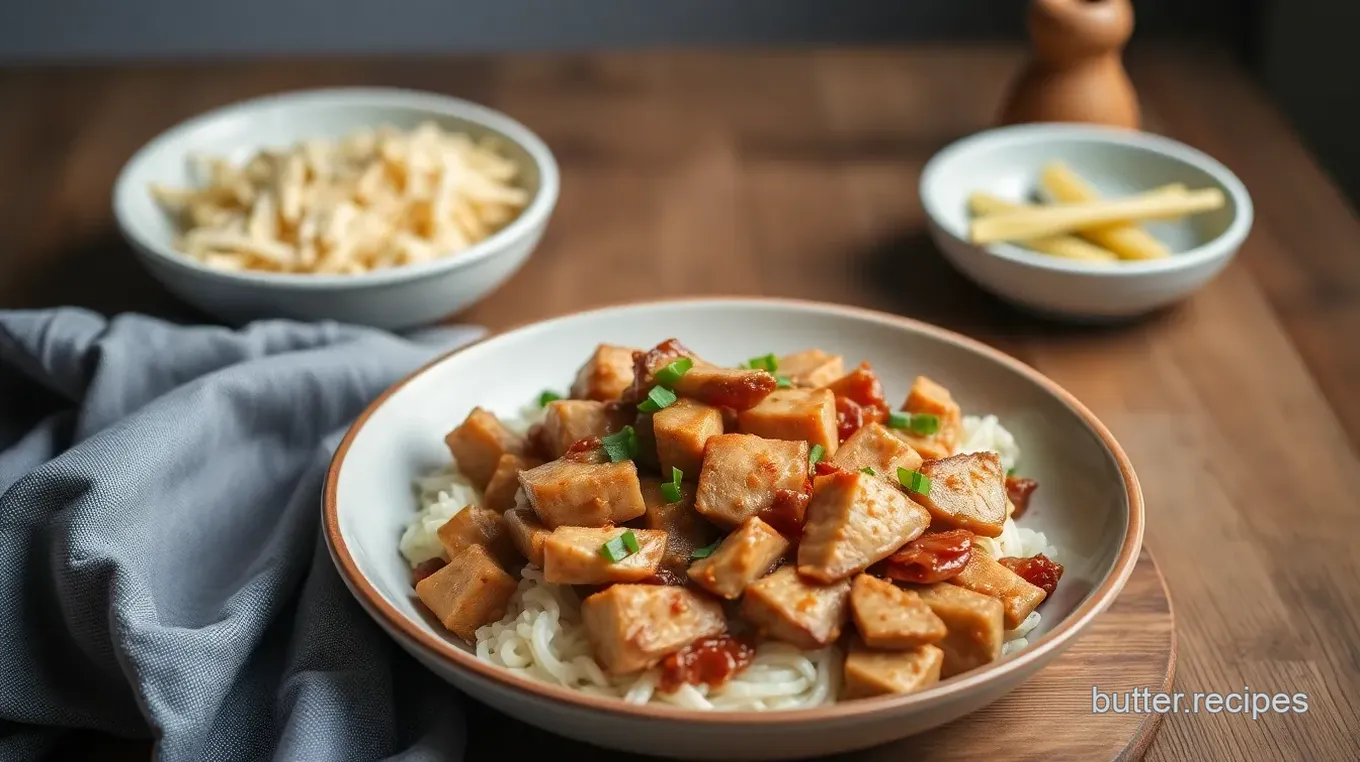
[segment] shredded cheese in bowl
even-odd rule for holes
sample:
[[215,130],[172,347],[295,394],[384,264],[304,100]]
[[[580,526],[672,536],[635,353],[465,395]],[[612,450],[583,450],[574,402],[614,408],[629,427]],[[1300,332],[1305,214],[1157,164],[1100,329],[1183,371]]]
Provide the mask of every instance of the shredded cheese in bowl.
[[194,157],[199,186],[179,189],[152,185],[151,194],[178,222],[175,247],[185,255],[216,269],[321,274],[355,274],[422,262],[455,254],[494,234],[515,219],[527,205],[531,195],[518,183],[520,168],[502,152],[494,139],[474,140],[469,134],[446,131],[430,121],[408,132],[390,126],[358,131],[339,140],[313,139],[280,150],[264,149],[239,166],[219,157]]

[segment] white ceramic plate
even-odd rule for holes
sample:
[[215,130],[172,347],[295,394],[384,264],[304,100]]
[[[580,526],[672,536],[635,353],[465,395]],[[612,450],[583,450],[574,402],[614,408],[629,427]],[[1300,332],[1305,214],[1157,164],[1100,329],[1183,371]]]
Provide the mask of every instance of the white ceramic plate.
[[[137,152],[123,168],[115,185],[112,204],[120,228],[149,272],[180,298],[229,323],[241,323],[255,318],[282,317],[310,320],[328,319],[395,329],[430,323],[471,305],[498,287],[525,262],[543,233],[559,194],[558,168],[548,147],[530,130],[501,112],[448,96],[396,89],[355,88],[293,92],[253,99],[211,111],[169,129]],[[309,138],[339,138],[358,130],[387,124],[410,130],[429,120],[447,129],[499,138],[522,171],[521,179],[533,197],[521,215],[501,231],[457,254],[424,263],[356,275],[318,275],[219,271],[175,252],[173,223],[148,192],[151,184],[181,187],[193,185],[189,159],[193,154],[219,155],[240,163],[265,147],[284,147]]]
[[[632,751],[689,758],[790,758],[838,752],[886,742],[937,726],[994,701],[1053,659],[1114,599],[1136,562],[1144,523],[1141,497],[1131,465],[1105,428],[1066,392],[1031,369],[983,345],[933,327],[890,315],[818,303],[758,299],[673,301],[609,308],[545,321],[486,340],[438,360],[387,391],[356,422],[335,455],[326,484],[323,509],[326,535],[336,566],[360,602],[401,645],[438,674],[476,698],[522,720],[580,740]],[[442,437],[476,405],[511,415],[545,389],[566,390],[578,366],[601,341],[646,348],[674,336],[707,359],[728,365],[765,352],[780,354],[814,346],[873,364],[894,404],[904,397],[915,374],[928,374],[950,388],[967,413],[995,412],[1017,436],[1023,449],[1022,470],[1041,484],[1023,524],[1046,532],[1067,570],[1055,595],[1043,605],[1038,642],[1018,654],[915,695],[847,702],[810,710],[727,714],[625,704],[523,679],[474,658],[469,648],[422,614],[397,542],[415,507],[411,480],[448,463]]]

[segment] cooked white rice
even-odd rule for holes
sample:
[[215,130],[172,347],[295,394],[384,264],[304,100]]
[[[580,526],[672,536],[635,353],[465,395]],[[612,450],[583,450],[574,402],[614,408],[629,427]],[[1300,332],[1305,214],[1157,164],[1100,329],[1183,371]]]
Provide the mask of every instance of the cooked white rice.
[[[753,711],[810,707],[834,702],[839,692],[840,654],[835,646],[808,652],[774,641],[759,643],[753,664],[718,688],[685,685],[672,694],[657,690],[658,669],[619,678],[607,675],[593,657],[580,611],[581,602],[573,587],[544,583],[540,569],[526,566],[503,619],[476,630],[476,654],[480,659],[540,680],[596,695],[618,698],[636,704],[665,704],[712,711]],[[454,464],[415,481],[419,509],[401,537],[400,550],[411,566],[444,555],[436,530],[465,506],[478,503],[482,496]],[[1006,469],[1015,468],[1021,454],[1017,442],[994,416],[964,417],[964,440],[960,452],[997,451]],[[1034,555],[1041,552],[1056,560],[1057,554],[1043,534],[1017,525],[1008,517],[1001,537],[975,540],[994,557]],[[1042,618],[1036,610],[1017,629],[1006,632],[1003,656],[1028,646],[1027,634],[1040,624]],[[502,420],[510,429],[523,433],[543,415],[535,403]]]

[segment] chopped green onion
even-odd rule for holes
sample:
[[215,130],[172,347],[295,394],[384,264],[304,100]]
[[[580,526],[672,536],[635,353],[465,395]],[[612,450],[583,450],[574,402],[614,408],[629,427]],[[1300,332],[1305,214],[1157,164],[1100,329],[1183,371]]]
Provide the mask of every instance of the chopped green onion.
[[810,449],[809,459],[810,463],[815,465],[817,462],[821,461],[825,453],[825,448],[819,444],[814,444]]
[[692,553],[691,559],[701,559],[706,558],[712,554],[719,546],[722,540],[720,538],[709,545],[702,548],[695,549]]
[[888,421],[888,427],[896,429],[908,429],[911,425],[912,417],[910,413],[902,412],[891,412]]
[[772,374],[776,372],[778,365],[778,358],[772,353],[763,356],[752,358],[745,363],[745,367],[752,369],[757,369],[764,370]]
[[915,435],[927,436],[932,435],[938,432],[940,428],[940,419],[937,415],[925,413],[920,413],[911,415],[910,428]]
[[908,490],[923,495],[928,495],[931,487],[931,481],[929,477],[917,471],[911,471],[900,466],[897,470],[898,479],[902,486]]
[[638,444],[633,426],[624,426],[621,430],[613,434],[602,437],[601,441],[608,457],[611,462],[619,462],[633,459],[638,451]]
[[871,467],[866,466],[860,470],[862,474],[863,473],[871,475],[877,475],[875,470]]
[[779,388],[791,388],[793,384],[792,380],[785,376],[776,376],[776,386]]
[[546,407],[546,405],[553,401],[563,399],[563,396],[551,390],[544,390],[539,396],[538,401],[539,407]]
[[674,386],[684,374],[690,370],[693,366],[693,360],[688,357],[680,357],[656,372],[655,379],[658,383],[668,386]]
[[1017,472],[1016,468],[1012,467],[1012,468],[1007,469],[1006,474],[1007,477],[1014,477]]
[[660,490],[664,498],[670,503],[676,503],[683,499],[683,493],[681,489],[681,484],[683,477],[683,472],[676,467],[672,467],[672,474],[671,481],[660,486]]
[[639,411],[646,413],[654,413],[674,403],[677,399],[677,395],[669,389],[663,386],[655,386],[649,392],[646,399],[641,402],[638,406]]
[[612,563],[616,563],[626,558],[640,549],[636,536],[630,529],[606,542],[601,546],[600,555]]

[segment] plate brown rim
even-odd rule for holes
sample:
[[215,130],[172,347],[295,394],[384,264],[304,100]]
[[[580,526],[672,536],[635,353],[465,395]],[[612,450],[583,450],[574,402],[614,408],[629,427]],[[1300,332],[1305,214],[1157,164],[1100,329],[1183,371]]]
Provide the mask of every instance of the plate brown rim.
[[[849,718],[921,708],[967,693],[1055,656],[1113,602],[1136,566],[1144,529],[1144,503],[1137,476],[1126,454],[1106,427],[1070,393],[1032,367],[984,343],[928,323],[874,310],[811,300],[756,296],[710,296],[643,300],[599,306],[517,325],[439,356],[392,385],[369,404],[352,425],[337,448],[327,472],[323,493],[323,529],[335,563],[350,589],[364,598],[368,608],[416,644],[475,676],[538,698],[563,702],[588,710],[640,719],[729,725],[752,724],[783,724]],[[361,573],[340,532],[338,516],[338,479],[349,449],[366,422],[392,394],[434,366],[468,349],[538,324],[600,312],[641,308],[651,305],[706,304],[729,306],[742,303],[783,305],[895,325],[978,353],[1023,375],[1064,403],[1101,439],[1121,473],[1130,511],[1125,536],[1110,572],[1081,605],[1031,647],[976,672],[917,693],[836,703],[813,708],[760,712],[708,712],[669,706],[636,705],[526,678],[486,662],[422,628],[391,606]]]

